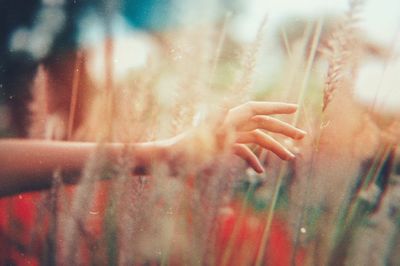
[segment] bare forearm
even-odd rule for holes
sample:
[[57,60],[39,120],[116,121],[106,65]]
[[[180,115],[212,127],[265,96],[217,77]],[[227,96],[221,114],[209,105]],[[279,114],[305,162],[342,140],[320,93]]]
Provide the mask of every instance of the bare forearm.
[[[305,136],[306,132],[270,116],[278,114],[292,114],[297,110],[297,105],[275,102],[249,102],[230,109],[227,113],[225,119],[215,127],[197,127],[168,140],[155,142],[133,144],[111,143],[102,144],[108,158],[113,161],[125,152],[129,152],[133,172],[139,174],[149,173],[155,164],[163,163],[169,169],[161,168],[172,174],[178,174],[187,170],[193,171],[212,161],[214,157],[221,153],[232,152],[247,161],[250,166],[260,174],[264,169],[259,159],[245,144],[254,144],[271,151],[284,160],[293,160],[296,156],[283,145],[264,132],[265,130],[280,134],[298,140]],[[50,187],[53,171],[60,168],[63,172],[63,176],[72,176],[79,177],[82,169],[90,155],[96,151],[97,143],[18,140],[0,140],[0,196],[35,189]]]
[[[81,142],[50,141],[34,140],[10,140],[0,140],[0,196],[27,191],[47,188],[51,185],[52,175],[54,170],[58,169],[62,170],[64,181],[71,183],[77,182],[81,171],[91,154],[95,152],[99,144],[95,143]],[[166,159],[165,152],[167,146],[161,143],[144,143],[142,144],[130,144],[127,150],[131,156],[135,165],[132,170],[142,174],[147,173],[151,167],[153,162]],[[119,157],[123,152],[127,146],[121,143],[108,143],[103,145],[107,157],[112,161]]]

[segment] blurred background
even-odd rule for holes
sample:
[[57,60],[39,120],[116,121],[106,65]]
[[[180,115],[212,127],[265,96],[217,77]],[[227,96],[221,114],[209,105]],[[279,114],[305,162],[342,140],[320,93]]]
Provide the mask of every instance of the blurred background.
[[[249,1],[192,1],[157,0],[137,1],[133,0],[107,1],[73,0],[45,0],[13,1],[3,0],[0,4],[4,14],[0,19],[1,26],[0,39],[0,70],[1,112],[0,127],[3,134],[24,134],[26,110],[24,109],[29,98],[28,88],[38,65],[44,63],[50,64],[68,52],[90,47],[94,52],[101,53],[101,44],[111,35],[115,40],[115,73],[119,78],[131,70],[142,67],[146,64],[149,54],[155,54],[163,36],[184,29],[196,27],[201,31],[201,25],[225,23],[227,38],[238,44],[253,42],[263,17],[268,16],[263,45],[257,67],[262,74],[257,76],[254,88],[262,90],[284,71],[284,65],[287,48],[284,43],[285,37],[290,42],[301,37],[307,23],[323,20],[327,34],[335,19],[344,15],[348,6],[348,1],[344,0],[326,2],[322,0],[274,1],[253,0]],[[367,56],[360,69],[355,92],[359,100],[367,105],[372,105],[388,112],[397,112],[400,105],[400,96],[397,88],[399,67],[398,58],[398,48],[400,2],[393,0],[370,0],[364,2],[362,11],[359,18],[359,28],[371,56]],[[99,72],[104,66],[104,58],[98,54],[89,61],[89,72]],[[11,129],[14,133],[6,133],[5,129]],[[10,119],[14,125],[10,127]],[[262,84],[256,82],[262,79]]]

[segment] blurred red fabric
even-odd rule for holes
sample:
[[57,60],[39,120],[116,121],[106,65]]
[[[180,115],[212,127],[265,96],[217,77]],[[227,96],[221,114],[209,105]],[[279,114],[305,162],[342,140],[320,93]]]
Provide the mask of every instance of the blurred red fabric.
[[[22,194],[0,200],[0,265],[40,265],[43,260],[43,247],[48,236],[48,218],[48,213],[39,211],[38,204],[42,204],[46,200],[45,193],[34,192]],[[237,202],[226,208],[228,211],[220,215],[217,222],[216,241],[216,265],[232,265],[254,265],[260,248],[262,235],[265,228],[266,220],[266,213],[257,213],[250,206],[242,212],[242,203]],[[272,222],[268,240],[264,254],[265,265],[282,266],[291,265],[293,249],[292,242],[292,237],[287,229],[286,221],[277,214]],[[100,187],[93,208],[99,213],[87,220],[89,231],[94,235],[101,235],[107,191],[106,187]],[[304,250],[298,250],[296,256],[296,265],[304,265],[305,255]]]

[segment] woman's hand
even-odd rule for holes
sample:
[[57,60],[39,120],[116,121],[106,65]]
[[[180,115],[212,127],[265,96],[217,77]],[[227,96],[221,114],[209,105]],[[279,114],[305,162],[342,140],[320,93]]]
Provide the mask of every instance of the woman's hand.
[[[265,132],[278,133],[296,140],[303,138],[306,134],[306,132],[278,119],[270,115],[289,114],[295,113],[298,105],[278,102],[261,102],[251,101],[233,108],[229,110],[221,120],[221,125],[216,125],[215,141],[208,137],[198,137],[203,134],[196,131],[182,135],[176,139],[173,160],[180,165],[186,164],[188,158],[192,158],[196,162],[201,162],[200,156],[212,152],[231,152],[245,160],[256,172],[261,173],[264,171],[263,167],[259,159],[246,144],[252,144],[271,151],[284,160],[290,160],[296,157],[284,146]],[[214,142],[216,149],[204,148],[210,146],[209,142]]]
[[270,116],[272,115],[287,114],[295,113],[297,109],[297,105],[293,104],[278,102],[261,102],[251,101],[229,110],[219,131],[233,133],[234,142],[232,148],[234,153],[244,159],[253,169],[259,173],[263,172],[263,168],[259,160],[246,144],[255,144],[274,153],[283,160],[290,160],[295,158],[295,155],[272,137],[265,132],[266,131],[274,133],[278,133],[296,140],[303,138],[306,134],[306,132],[278,119]]

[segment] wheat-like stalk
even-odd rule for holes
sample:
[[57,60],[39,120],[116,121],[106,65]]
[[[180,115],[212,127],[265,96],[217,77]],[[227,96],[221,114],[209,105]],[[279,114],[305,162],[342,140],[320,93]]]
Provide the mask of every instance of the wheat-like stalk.
[[46,71],[41,64],[38,69],[33,83],[32,94],[32,101],[29,106],[29,108],[31,115],[29,134],[30,138],[45,138],[46,126],[47,121],[49,114],[48,104],[49,102],[47,88],[47,84],[48,80]]
[[249,91],[253,85],[255,72],[257,64],[257,61],[264,38],[266,25],[268,20],[268,15],[265,15],[262,20],[259,26],[255,40],[251,44],[244,52],[241,59],[240,65],[242,72],[237,75],[238,79],[232,88],[233,100],[235,104],[241,103],[248,99]]
[[349,3],[349,9],[343,22],[339,24],[336,30],[332,34],[327,45],[323,50],[328,59],[328,67],[323,97],[323,103],[322,110],[325,111],[332,99],[335,91],[340,87],[340,81],[346,75],[346,71],[351,71],[347,68],[352,67],[356,59],[355,56],[356,36],[357,24],[359,20],[359,14],[364,2],[363,0],[351,0]]

